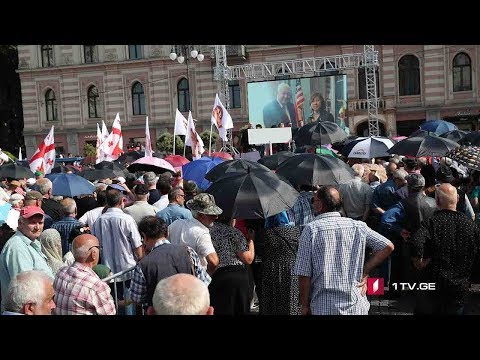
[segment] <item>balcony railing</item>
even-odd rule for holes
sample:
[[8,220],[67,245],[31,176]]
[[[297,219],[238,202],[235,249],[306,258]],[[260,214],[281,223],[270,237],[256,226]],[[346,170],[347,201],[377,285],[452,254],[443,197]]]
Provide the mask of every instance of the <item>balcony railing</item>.
[[[367,111],[368,109],[367,99],[359,99],[357,100],[350,100],[348,103],[349,111],[360,111],[364,110]],[[385,99],[379,98],[381,99],[377,99],[377,108],[380,109],[385,109]]]

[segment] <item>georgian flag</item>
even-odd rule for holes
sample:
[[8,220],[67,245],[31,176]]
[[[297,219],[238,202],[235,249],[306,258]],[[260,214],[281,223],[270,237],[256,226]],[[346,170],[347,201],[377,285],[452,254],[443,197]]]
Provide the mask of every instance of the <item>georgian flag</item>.
[[54,126],[52,126],[48,134],[39,146],[37,150],[32,157],[29,162],[29,166],[32,172],[41,171],[44,175],[49,174],[54,166],[55,162],[55,155],[54,132]]
[[105,141],[101,144],[100,151],[104,153],[102,161],[112,161],[117,159],[123,152],[123,139],[121,129],[119,113],[117,113],[116,117],[112,126],[112,130]]

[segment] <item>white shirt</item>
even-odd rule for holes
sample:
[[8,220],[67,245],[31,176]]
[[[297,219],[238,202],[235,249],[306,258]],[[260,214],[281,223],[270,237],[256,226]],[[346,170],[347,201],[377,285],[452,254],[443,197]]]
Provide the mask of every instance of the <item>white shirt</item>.
[[169,202],[168,198],[168,194],[164,195],[161,195],[160,199],[152,205],[156,207],[158,210],[158,211],[162,210],[168,206]]
[[94,223],[101,215],[104,208],[105,207],[98,207],[93,209],[86,212],[81,218],[80,216],[79,222],[89,226],[91,228],[92,228]]
[[169,235],[168,238],[171,243],[177,245],[186,244],[195,250],[199,257],[201,265],[205,267],[207,266],[206,256],[216,252],[211,239],[209,229],[196,219],[194,218],[189,220],[179,219],[170,224],[168,228]]

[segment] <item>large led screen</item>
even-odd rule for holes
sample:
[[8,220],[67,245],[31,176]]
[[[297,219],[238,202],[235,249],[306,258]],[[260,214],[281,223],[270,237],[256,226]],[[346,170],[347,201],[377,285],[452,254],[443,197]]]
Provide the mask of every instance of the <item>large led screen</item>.
[[346,75],[333,75],[305,78],[287,79],[271,81],[255,82],[248,83],[248,94],[249,122],[255,126],[259,124],[266,128],[288,126],[291,121],[292,128],[297,128],[314,121],[334,121],[345,129],[349,125],[346,117],[347,97],[347,90]]

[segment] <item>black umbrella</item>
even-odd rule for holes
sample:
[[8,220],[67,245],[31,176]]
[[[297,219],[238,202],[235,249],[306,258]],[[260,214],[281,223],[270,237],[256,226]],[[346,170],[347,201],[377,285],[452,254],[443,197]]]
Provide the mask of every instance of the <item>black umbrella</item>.
[[212,182],[220,179],[225,176],[229,176],[248,173],[249,171],[256,172],[266,172],[270,174],[271,170],[265,166],[256,162],[240,159],[226,161],[217,165],[213,168],[205,175],[205,179],[206,179]]
[[459,144],[453,141],[433,135],[427,135],[424,137],[410,137],[397,143],[386,152],[393,154],[403,155],[416,157],[431,156],[444,156],[446,152],[459,146]]
[[[86,179],[91,181],[105,179],[109,178],[112,179],[118,176],[111,170],[109,169],[86,169],[76,174]],[[124,175],[119,175],[122,176]]]
[[300,154],[283,162],[278,168],[276,174],[283,176],[293,184],[298,186],[303,185],[308,185],[312,186],[319,185],[334,185],[344,183],[354,178],[354,172],[346,163],[339,159],[328,155],[308,154]]
[[288,151],[281,151],[270,156],[266,156],[258,160],[257,162],[263,165],[272,170],[273,170],[277,169],[280,164],[287,159],[295,155],[296,154]]
[[97,169],[106,169],[111,171],[116,175],[113,177],[120,176],[125,176],[130,172],[124,168],[119,165],[112,162],[107,161],[103,161],[93,166]]
[[117,160],[114,161],[121,164],[129,163],[133,163],[132,162],[141,158],[145,156],[144,153],[144,152],[135,151],[132,151],[124,153],[120,156],[119,156]]
[[78,170],[71,166],[61,165],[57,165],[51,169],[51,173],[66,173],[71,172],[75,174],[79,173],[78,172]]
[[449,131],[440,135],[440,137],[448,139],[453,141],[458,142],[462,139],[469,133],[468,131],[458,130],[451,130],[453,131]]
[[220,179],[212,184],[206,191],[214,196],[216,203],[224,212],[226,216],[234,218],[252,219],[265,218],[279,213],[292,207],[295,203],[299,195],[297,191],[286,183],[282,181],[273,172],[251,172],[247,169],[247,173],[234,175]]
[[30,178],[34,178],[35,176],[34,174],[29,168],[18,165],[15,163],[8,163],[8,164],[0,166],[0,177],[17,179]]
[[295,143],[297,146],[312,145],[330,144],[342,141],[348,137],[348,136],[345,132],[340,126],[333,122],[327,121],[322,121],[317,123],[317,122],[308,124],[300,128],[294,137]]
[[472,131],[464,136],[459,142],[459,144],[463,145],[467,145],[480,146],[480,131]]

